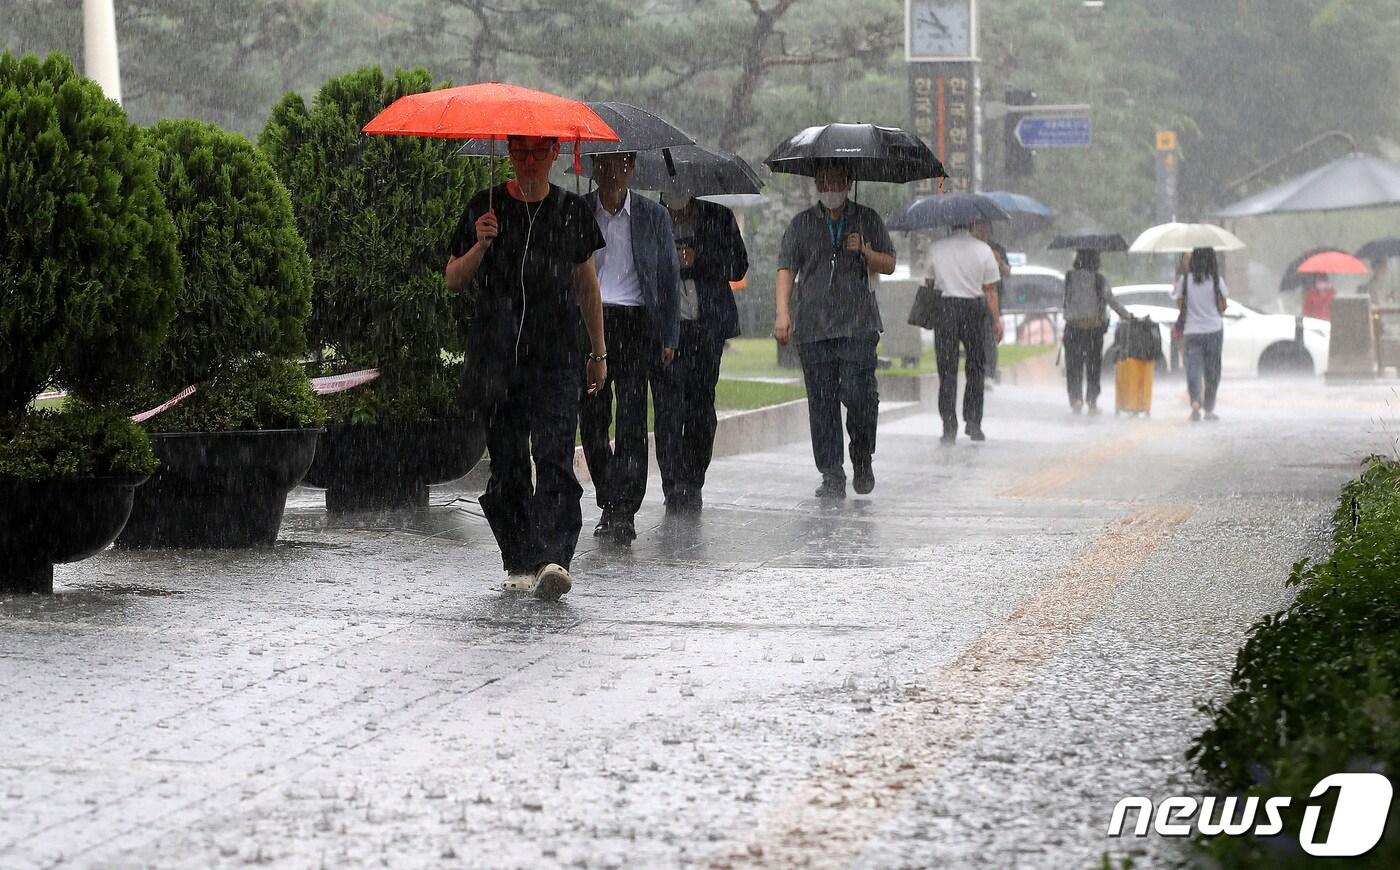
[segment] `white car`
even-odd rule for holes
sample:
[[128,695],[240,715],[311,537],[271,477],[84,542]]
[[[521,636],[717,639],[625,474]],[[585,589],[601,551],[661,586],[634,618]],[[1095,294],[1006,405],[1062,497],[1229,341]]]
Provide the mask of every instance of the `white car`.
[[1012,266],[1010,275],[1004,279],[999,299],[1003,326],[1003,342],[1010,344],[1056,344],[1063,335],[1064,272],[1051,268],[1031,265]]
[[[1314,318],[1301,318],[1303,346],[1301,353],[1296,342],[1300,319],[1289,315],[1261,313],[1229,299],[1223,316],[1224,326],[1222,373],[1224,377],[1250,377],[1303,371],[1321,375],[1326,372],[1330,339],[1330,322]],[[1172,297],[1173,285],[1163,283],[1120,286],[1113,289],[1115,296],[1134,316],[1150,318],[1161,330],[1163,353],[1169,352],[1171,331],[1178,317],[1178,308]],[[1118,315],[1110,310],[1110,323],[1105,345],[1105,362],[1113,361],[1112,343]]]

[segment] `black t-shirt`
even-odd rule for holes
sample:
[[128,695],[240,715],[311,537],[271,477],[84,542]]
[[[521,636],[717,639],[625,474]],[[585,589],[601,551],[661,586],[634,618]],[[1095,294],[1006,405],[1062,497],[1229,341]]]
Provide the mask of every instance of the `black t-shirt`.
[[[574,268],[606,245],[596,221],[583,198],[552,184],[547,198],[537,203],[526,203],[508,194],[505,184],[495,188],[491,195],[499,229],[497,238],[486,253],[475,279],[479,318],[490,327],[491,339],[518,362],[554,365],[574,362],[581,355],[579,319],[573,280]],[[488,192],[482,191],[469,202],[451,239],[449,253],[453,258],[465,254],[476,242],[475,222],[488,210]]]

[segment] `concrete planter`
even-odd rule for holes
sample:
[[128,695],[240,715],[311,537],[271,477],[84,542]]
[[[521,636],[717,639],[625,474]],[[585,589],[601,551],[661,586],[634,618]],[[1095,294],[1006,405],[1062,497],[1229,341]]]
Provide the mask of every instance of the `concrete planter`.
[[326,489],[326,505],[332,513],[378,510],[427,508],[428,485],[451,481],[466,475],[482,459],[486,443],[486,428],[473,422],[437,420],[433,421],[335,425],[328,427],[305,481],[308,485]]
[[153,449],[161,465],[151,480],[137,492],[131,518],[116,543],[120,548],[239,548],[271,546],[277,541],[288,492],[303,478],[315,455],[320,429],[293,429],[190,433],[158,433],[151,436]]
[[0,592],[53,593],[53,564],[80,561],[102,550],[118,536],[131,513],[135,489],[147,478],[133,476],[41,481],[30,481],[0,476]]

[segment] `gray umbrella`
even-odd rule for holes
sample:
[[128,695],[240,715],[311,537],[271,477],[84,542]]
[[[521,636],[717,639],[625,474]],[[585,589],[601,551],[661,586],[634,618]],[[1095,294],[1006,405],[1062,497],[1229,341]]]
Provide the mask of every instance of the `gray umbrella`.
[[1385,206],[1400,204],[1400,166],[1366,154],[1355,153],[1324,165],[1231,205],[1216,213],[1221,218],[1238,218],[1285,213],[1328,211]]
[[1010,215],[992,200],[980,194],[956,192],[928,196],[915,201],[897,211],[886,224],[888,229],[894,231],[912,231],[940,227],[969,225],[975,223],[1010,220]]
[[[650,112],[627,103],[605,101],[585,103],[619,135],[620,141],[585,141],[580,143],[580,154],[591,154],[641,152],[684,145],[694,145],[694,140],[678,127]],[[499,146],[487,141],[469,140],[456,152],[457,156],[473,156],[477,157],[500,156]],[[573,151],[574,142],[562,141],[560,150]]]
[[695,196],[730,194],[758,194],[764,183],[748,163],[736,155],[727,154],[696,145],[683,145],[659,151],[639,153],[631,184],[634,189],[650,190],[682,189]]

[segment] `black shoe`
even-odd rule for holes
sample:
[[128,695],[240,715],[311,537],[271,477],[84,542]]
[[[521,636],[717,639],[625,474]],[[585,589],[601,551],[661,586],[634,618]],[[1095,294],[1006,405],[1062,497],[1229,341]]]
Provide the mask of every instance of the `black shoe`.
[[612,532],[614,523],[611,512],[605,510],[602,514],[593,532],[595,536],[603,536],[608,535]]
[[817,489],[814,494],[816,498],[839,500],[846,498],[846,483],[844,477],[830,474],[824,474],[822,483]]
[[637,536],[633,519],[629,518],[625,519],[617,518],[612,523],[611,535],[614,543],[624,546],[630,546]]
[[956,425],[951,425],[944,424],[943,433],[940,440],[941,445],[946,446],[951,446],[956,442],[957,436],[957,432]]
[[984,442],[986,437],[980,426],[973,426],[969,424],[966,428],[966,433],[973,442]]
[[865,495],[871,493],[875,485],[875,480],[873,472],[872,460],[866,459],[854,463],[853,487],[856,494]]

